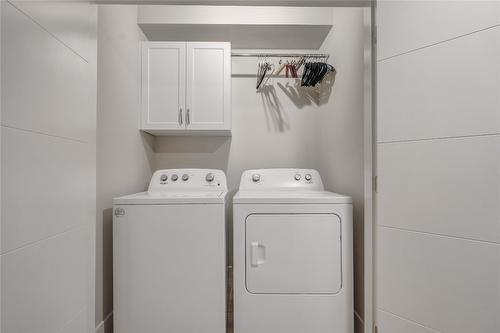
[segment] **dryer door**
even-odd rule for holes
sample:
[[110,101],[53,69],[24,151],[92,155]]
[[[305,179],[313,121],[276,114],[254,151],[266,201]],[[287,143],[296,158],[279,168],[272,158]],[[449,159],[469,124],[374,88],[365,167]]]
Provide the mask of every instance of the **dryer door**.
[[249,293],[262,294],[334,294],[340,291],[342,284],[341,221],[337,215],[333,214],[250,214],[246,220],[246,286]]

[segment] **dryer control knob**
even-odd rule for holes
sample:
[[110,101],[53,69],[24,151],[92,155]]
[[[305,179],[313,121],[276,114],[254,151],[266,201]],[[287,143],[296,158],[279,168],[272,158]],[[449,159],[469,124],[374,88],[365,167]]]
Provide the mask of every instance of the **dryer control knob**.
[[171,180],[175,182],[176,181],[178,180],[178,175],[177,174],[173,174],[171,177]]
[[161,181],[163,182],[167,181],[168,177],[167,174],[162,174],[160,178]]
[[305,177],[306,182],[307,181],[311,181],[312,179],[312,178],[311,174],[306,174]]
[[207,177],[205,178],[207,182],[211,182],[214,181],[215,178],[213,173],[209,173],[205,176]]
[[297,175],[296,173],[294,177],[296,181],[299,181],[301,179],[301,175],[297,173]]
[[183,174],[182,176],[182,180],[185,181],[187,181],[189,179],[189,175],[187,174]]
[[253,182],[259,182],[261,178],[260,174],[253,174],[252,177]]

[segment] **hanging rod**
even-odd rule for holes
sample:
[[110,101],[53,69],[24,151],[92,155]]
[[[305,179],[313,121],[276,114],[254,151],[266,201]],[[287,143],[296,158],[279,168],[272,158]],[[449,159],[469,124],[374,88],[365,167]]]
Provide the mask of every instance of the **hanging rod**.
[[263,57],[268,58],[272,57],[277,58],[282,58],[291,57],[295,58],[299,57],[314,58],[329,58],[330,54],[318,54],[296,53],[282,53],[284,54],[276,53],[232,53],[233,58],[234,57]]

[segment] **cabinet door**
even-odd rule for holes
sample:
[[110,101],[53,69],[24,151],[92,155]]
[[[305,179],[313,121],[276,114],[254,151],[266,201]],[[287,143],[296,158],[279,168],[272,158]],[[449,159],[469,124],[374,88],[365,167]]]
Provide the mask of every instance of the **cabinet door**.
[[230,43],[216,42],[187,42],[187,98],[186,125],[187,129],[200,130],[230,130],[231,124],[231,50]]
[[142,96],[141,129],[148,130],[183,129],[185,126],[185,103],[186,47],[186,43],[182,42],[155,42],[147,43],[143,43],[142,54]]

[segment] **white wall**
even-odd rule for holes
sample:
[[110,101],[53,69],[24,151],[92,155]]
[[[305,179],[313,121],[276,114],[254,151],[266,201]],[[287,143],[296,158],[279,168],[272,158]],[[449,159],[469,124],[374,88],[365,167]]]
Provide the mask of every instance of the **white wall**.
[[96,282],[96,324],[98,332],[111,332],[113,302],[112,283],[112,198],[145,190],[152,173],[153,153],[152,155],[153,137],[138,130],[140,98],[140,41],[145,39],[137,24],[137,6],[112,6],[100,5],[99,9],[98,42],[98,89],[97,140],[97,243]]
[[411,332],[468,332],[487,333],[500,331],[500,162],[500,3],[496,1],[382,1],[378,7],[378,132],[377,255],[376,320],[380,333]]
[[1,177],[3,181],[1,191],[1,331],[6,333],[31,332],[88,332],[93,311],[92,272],[95,207],[95,141],[96,7],[87,3],[63,2],[58,3],[13,1],[2,2],[1,57],[2,82],[1,101],[2,114],[1,125]]
[[363,269],[364,217],[364,155],[363,150],[364,128],[364,76],[368,73],[364,73],[364,39],[367,35],[365,29],[370,28],[364,25],[364,8],[339,8],[334,10],[334,28],[322,47],[322,51],[331,54],[331,61],[338,70],[333,91],[329,102],[319,108],[319,121],[316,129],[318,137],[318,167],[326,187],[330,190],[347,194],[353,197],[354,217],[354,269],[356,325],[356,331],[363,331],[364,305]]

